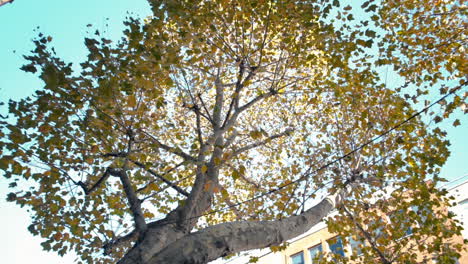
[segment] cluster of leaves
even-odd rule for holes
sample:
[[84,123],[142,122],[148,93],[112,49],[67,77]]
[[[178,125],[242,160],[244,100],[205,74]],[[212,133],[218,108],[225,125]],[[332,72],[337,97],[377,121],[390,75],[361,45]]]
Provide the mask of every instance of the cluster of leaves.
[[[33,210],[33,222],[29,231],[44,238],[43,248],[64,254],[70,250],[76,251],[84,263],[110,263],[122,257],[131,245],[131,239],[115,248],[109,256],[102,256],[101,249],[131,231],[135,213],[130,196],[134,193],[141,203],[143,217],[148,221],[166,215],[186,202],[186,195],[194,189],[195,175],[207,173],[213,163],[219,172],[219,179],[204,183],[204,190],[215,193],[210,213],[201,219],[199,227],[234,220],[276,219],[301,212],[320,189],[335,192],[357,175],[367,181],[356,187],[346,201],[346,206],[355,218],[343,212],[329,226],[348,228],[377,215],[362,209],[375,198],[372,194],[391,185],[398,189],[401,196],[406,190],[415,190],[414,198],[407,203],[432,207],[444,206],[433,186],[439,181],[437,175],[448,154],[444,132],[438,129],[430,131],[417,117],[377,142],[319,171],[315,169],[359,147],[378,135],[386,132],[414,113],[409,103],[395,90],[387,88],[380,79],[375,66],[391,64],[409,83],[427,93],[426,83],[432,85],[450,78],[459,80],[456,90],[466,84],[466,68],[463,49],[464,35],[459,17],[466,11],[456,3],[435,5],[431,10],[429,2],[406,1],[398,9],[392,1],[378,6],[371,0],[362,5],[363,19],[358,21],[351,6],[340,7],[340,1],[239,1],[151,1],[154,15],[143,22],[132,18],[126,21],[125,37],[116,43],[96,35],[84,40],[90,54],[77,74],[71,64],[62,61],[50,46],[51,38],[40,34],[34,42],[37,48],[25,58],[30,62],[21,69],[39,75],[46,85],[32,97],[9,102],[9,120],[0,122],[0,167],[14,190],[7,199]],[[456,225],[443,230],[440,217],[429,224],[440,227],[439,238],[444,239],[460,233]],[[455,254],[440,247],[441,239],[424,249],[428,253]],[[132,191],[113,172],[116,168],[126,170]],[[224,142],[218,147],[213,127],[223,124]],[[456,96],[447,109],[447,114],[464,103],[465,97]],[[400,210],[395,198],[379,210]],[[217,151],[223,152],[209,164],[203,157]],[[364,255],[368,260],[376,256],[376,249],[371,247]],[[421,227],[420,239],[424,239],[430,229]],[[380,56],[378,60],[370,54],[377,45]],[[396,228],[387,242],[402,235]],[[240,202],[263,193],[269,193],[247,203]],[[412,251],[397,255],[407,260]],[[442,15],[428,14],[440,9],[447,14]],[[425,180],[432,177],[434,184],[427,187]],[[288,185],[279,191],[269,192],[275,187]],[[428,188],[438,197],[431,199]],[[418,32],[429,32],[426,39]],[[443,30],[435,30],[443,22]]]
[[[467,44],[466,21],[468,9],[462,1],[452,1],[440,0],[436,1],[416,0],[410,0],[397,2],[386,0],[378,10],[379,22],[385,33],[380,50],[381,58],[378,63],[384,65],[392,65],[395,70],[407,80],[426,89],[417,89],[415,93],[406,92],[405,96],[416,101],[419,96],[426,93],[429,88],[440,87],[440,94],[445,94],[461,85],[466,85],[467,62],[466,51]],[[434,117],[435,122],[440,122],[443,118],[447,118],[456,109],[460,107],[464,112],[468,114],[467,91],[463,93],[456,93],[451,100],[440,102],[444,107],[442,113]],[[459,121],[455,119],[454,126],[460,125]]]
[[[379,197],[372,202],[364,199],[350,203],[339,209],[340,213],[327,220],[330,231],[334,232],[345,238],[353,238],[356,246],[352,252],[348,252],[348,258],[342,258],[343,263],[358,261],[364,263],[377,261],[383,263],[424,263],[431,260],[443,263],[451,263],[460,257],[465,248],[466,241],[459,235],[462,229],[452,213],[448,209],[452,204],[451,200],[445,196],[447,191],[437,189],[432,182],[421,183],[417,176],[412,178],[392,186],[393,190],[379,193]],[[350,240],[344,240],[344,245],[348,244]],[[343,226],[336,223],[348,223]]]

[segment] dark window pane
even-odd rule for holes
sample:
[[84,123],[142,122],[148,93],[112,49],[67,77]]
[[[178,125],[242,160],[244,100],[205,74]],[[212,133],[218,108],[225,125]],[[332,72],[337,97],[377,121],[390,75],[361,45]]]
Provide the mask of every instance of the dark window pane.
[[343,245],[340,237],[336,237],[336,238],[331,239],[328,241],[330,249],[330,251],[334,253],[335,254],[340,255],[344,257],[345,256],[344,251]]
[[412,234],[413,232],[412,227],[408,227],[406,231],[405,230],[405,235],[407,235],[407,236]]

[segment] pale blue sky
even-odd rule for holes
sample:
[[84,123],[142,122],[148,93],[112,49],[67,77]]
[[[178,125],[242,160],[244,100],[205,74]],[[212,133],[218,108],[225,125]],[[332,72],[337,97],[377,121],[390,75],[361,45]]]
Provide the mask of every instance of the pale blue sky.
[[[52,0],[17,0],[12,4],[6,4],[0,8],[0,100],[5,101],[10,98],[17,99],[31,95],[33,91],[41,86],[41,82],[31,74],[26,74],[18,69],[24,64],[23,54],[27,54],[33,47],[31,39],[38,34],[33,31],[38,25],[43,33],[53,36],[53,43],[58,54],[67,61],[78,62],[82,61],[86,55],[83,37],[86,36],[87,24],[92,24],[101,31],[106,29],[105,25],[109,23],[108,32],[103,36],[114,39],[119,38],[123,29],[123,20],[126,16],[128,11],[144,16],[151,14],[146,0],[86,0],[74,1]],[[28,264],[32,263],[45,264],[60,264],[73,263],[75,256],[71,254],[63,258],[52,252],[44,252],[40,245],[41,239],[33,236],[27,231],[30,221],[28,213],[14,204],[5,202],[8,182],[0,176],[0,240],[0,254],[2,258],[2,263],[15,264]]]
[[[17,99],[30,95],[34,90],[41,87],[41,83],[37,77],[18,70],[24,63],[22,55],[28,53],[33,47],[31,40],[36,34],[33,30],[39,25],[41,31],[53,37],[53,43],[59,55],[67,61],[80,62],[86,55],[83,39],[88,29],[86,24],[92,24],[101,31],[105,30],[108,23],[108,31],[104,36],[113,39],[119,38],[123,27],[122,23],[127,11],[138,14],[143,17],[149,14],[148,3],[144,0],[100,0],[96,1],[86,0],[77,1],[49,0],[17,0],[12,4],[8,4],[0,7],[0,100]],[[72,263],[75,256],[68,256],[61,258],[52,253],[43,252],[39,244],[41,240],[33,237],[26,229],[30,222],[28,214],[25,210],[5,201],[8,182],[0,176],[0,210],[2,217],[0,217],[0,253],[3,263],[16,264],[30,263],[53,264]],[[443,124],[447,128],[452,145],[450,148],[452,155],[443,169],[442,175],[451,179],[467,174],[468,152],[468,144],[466,138],[468,134],[467,117],[459,114],[459,118],[465,121],[458,128],[452,128],[449,121]]]

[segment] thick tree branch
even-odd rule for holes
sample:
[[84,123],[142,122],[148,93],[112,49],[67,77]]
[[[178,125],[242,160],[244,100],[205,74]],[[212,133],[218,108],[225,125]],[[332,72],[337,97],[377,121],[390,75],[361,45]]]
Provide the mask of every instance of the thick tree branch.
[[224,148],[228,148],[232,143],[234,143],[235,140],[238,135],[239,134],[237,130],[234,129],[231,134],[231,135],[228,136],[225,141]]
[[[132,249],[128,252],[125,255],[122,259],[118,261],[118,264],[131,264],[144,263],[151,258],[155,254],[152,252],[158,252],[167,245],[186,235],[186,234],[183,230],[176,228],[175,223],[177,219],[177,211],[172,211],[163,219],[149,223],[144,239],[136,242]],[[119,245],[118,242],[122,243],[130,239],[135,240],[137,236],[136,229],[121,239],[122,241],[117,240],[115,243],[109,244],[108,248],[111,249]]]
[[200,149],[204,144],[202,129],[201,120],[200,115],[202,114],[196,111],[195,110],[196,118],[196,124],[197,138],[200,145]]
[[118,176],[120,179],[130,207],[134,220],[136,228],[139,234],[143,236],[147,229],[146,221],[145,221],[141,207],[141,203],[137,196],[130,180],[127,173],[124,169],[109,169],[109,173],[114,176]]
[[235,90],[232,97],[231,102],[228,109],[225,120],[224,121],[222,127],[225,127],[227,123],[230,119],[230,116],[233,109],[238,110],[239,106],[240,96],[242,89],[246,86],[247,82],[251,80],[256,74],[259,67],[250,67],[250,71],[245,79],[243,80],[244,73],[246,68],[244,60],[241,60],[240,64],[239,65],[239,71],[237,79],[235,85]]
[[[182,207],[181,206],[178,222],[178,227],[189,232],[197,222],[198,218],[194,217],[203,214],[211,205],[213,199],[214,187],[218,185],[219,166],[223,152],[224,139],[223,132],[219,127],[219,123],[215,125],[213,135],[214,141],[212,154],[209,162],[200,164],[198,165],[195,182],[189,196]],[[205,155],[204,153],[200,152],[199,159]],[[201,151],[206,147],[202,146]]]
[[218,73],[216,77],[215,83],[216,91],[215,102],[212,117],[213,115],[213,121],[214,129],[217,130],[221,127],[221,117],[224,100],[224,89],[220,79],[220,69],[218,69]]
[[264,248],[273,245],[277,245],[295,237],[305,232],[313,226],[323,220],[333,209],[335,204],[334,197],[330,197],[325,199],[310,209],[299,215],[286,218],[282,220],[253,222],[245,221],[226,223],[213,226],[187,236],[174,242],[155,254],[148,262],[142,264],[171,263],[184,263],[203,264],[221,257],[234,253],[257,248]]
[[[194,185],[184,205],[178,208],[179,212],[178,227],[183,230],[190,231],[198,220],[192,216],[200,215],[211,206],[213,195],[213,187],[218,184],[219,166],[223,152],[224,138],[224,133],[226,130],[221,129],[221,119],[224,100],[224,88],[220,78],[221,70],[219,67],[215,81],[216,94],[214,100],[214,105],[212,114],[213,120],[213,132],[211,140],[209,140],[208,145],[213,145],[213,150],[209,163],[202,162],[205,158],[205,150],[207,150],[206,144],[201,145],[198,160],[199,162]],[[206,185],[211,182],[211,185]]]
[[[189,196],[185,202],[185,204],[180,209],[180,216],[178,220],[178,224],[179,228],[184,229],[188,232],[193,228],[198,219],[192,217],[203,214],[211,205],[213,196],[213,189],[218,183],[218,177],[219,169],[213,162],[209,162],[208,164],[201,166],[197,169],[197,175],[192,189]],[[207,188],[206,184],[211,181],[211,183]],[[203,169],[206,165],[206,172],[203,172]]]
[[[187,208],[183,206],[173,211],[164,219],[154,224],[150,223],[148,230],[143,240],[137,243],[117,264],[184,263],[205,263],[209,261],[228,254],[245,250],[264,247],[281,243],[306,231],[321,220],[340,203],[347,192],[347,187],[342,190],[338,190],[336,194],[331,195],[312,208],[299,215],[275,221],[251,222],[237,222],[218,225],[187,236],[188,233],[201,214],[211,202],[212,192],[196,190],[191,192],[190,196],[197,194],[193,201],[198,201],[197,206],[192,207],[191,214],[183,214]],[[206,175],[198,174],[194,189],[203,188],[202,184],[205,184]],[[185,226],[178,224],[182,218]],[[180,256],[174,256],[170,254],[183,254]],[[186,201],[190,202],[191,196]],[[205,173],[210,174],[210,170]],[[216,250],[212,252],[214,246]]]
[[[238,107],[240,97],[240,93],[243,87],[245,87],[241,84],[243,84],[242,80],[245,72],[245,63],[244,59],[242,59],[239,64],[239,70],[238,75],[235,86],[236,87],[235,90],[228,113],[232,110],[233,106],[236,110]],[[227,115],[226,120],[228,120],[229,116],[230,115]]]

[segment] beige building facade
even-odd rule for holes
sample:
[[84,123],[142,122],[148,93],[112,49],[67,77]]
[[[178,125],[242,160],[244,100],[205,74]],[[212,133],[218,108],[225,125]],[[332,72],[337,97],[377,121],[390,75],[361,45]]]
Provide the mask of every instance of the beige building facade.
[[[230,260],[221,262],[227,264],[241,264],[248,263],[251,255],[259,258],[257,264],[314,264],[314,257],[319,252],[325,255],[328,251],[345,257],[349,256],[350,252],[355,252],[359,247],[356,242],[349,238],[341,238],[329,232],[324,222],[318,224],[302,235],[290,240],[287,248],[278,252],[272,252],[267,249],[254,251],[247,255],[240,257],[236,257]],[[456,214],[458,219],[462,224],[464,229],[462,233],[464,237],[459,237],[455,238],[455,242],[459,243],[463,243],[463,239],[468,239],[468,174],[449,186],[445,187],[449,192],[449,196],[454,196],[456,205],[449,209]],[[458,261],[459,264],[468,264],[468,251],[460,252],[462,256]],[[348,239],[347,243],[343,243],[343,239]],[[429,260],[428,264],[432,263]]]

